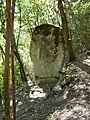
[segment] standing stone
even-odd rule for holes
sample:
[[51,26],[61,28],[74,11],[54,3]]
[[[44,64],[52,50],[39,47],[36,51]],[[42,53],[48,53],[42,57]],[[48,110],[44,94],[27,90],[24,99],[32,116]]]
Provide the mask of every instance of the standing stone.
[[59,27],[56,27],[52,25],[46,24],[42,24],[44,25],[37,26],[34,31],[32,35],[31,45],[30,49],[31,55],[31,59],[33,63],[34,67],[35,78],[37,83],[38,84],[43,86],[47,84],[52,84],[56,82],[59,77],[60,74],[59,73],[62,67],[64,55],[62,42],[62,38],[61,29],[60,31]]

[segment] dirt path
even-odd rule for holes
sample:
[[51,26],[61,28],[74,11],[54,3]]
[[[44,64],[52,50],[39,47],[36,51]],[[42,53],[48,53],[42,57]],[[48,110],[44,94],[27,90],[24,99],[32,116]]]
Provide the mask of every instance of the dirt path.
[[[59,91],[57,95],[52,95],[47,98],[46,99],[45,94],[42,89],[37,86],[33,86],[31,87],[29,86],[25,88],[22,87],[22,88],[16,91],[17,101],[17,120],[53,120],[51,119],[50,119],[51,115],[54,119],[55,118],[54,120],[62,120],[90,120],[90,66],[86,63],[83,61],[81,62],[76,62],[67,67],[69,68],[68,69],[72,70],[72,75],[68,77],[70,81],[69,84],[65,84],[63,88]],[[1,118],[0,120],[2,120]]]
[[[71,77],[72,78],[74,78],[69,86],[66,85],[57,95],[53,97],[49,97],[48,99],[45,98],[42,89],[40,92],[40,88],[38,91],[38,87],[33,93],[33,94],[37,94],[37,98],[30,97],[30,90],[24,97],[23,95],[23,100],[21,96],[21,105],[19,105],[20,101],[18,102],[17,107],[18,108],[17,113],[17,120],[48,120],[48,119],[52,113],[53,115],[51,116],[61,117],[58,119],[63,120],[90,120],[90,70],[89,72],[90,67],[89,66],[84,64],[80,62],[81,63],[76,63],[69,66],[71,70],[72,69],[74,68],[73,73]],[[43,97],[40,97],[40,95],[42,96],[43,94]],[[20,97],[19,95],[18,99]],[[35,93],[36,92],[38,93]]]

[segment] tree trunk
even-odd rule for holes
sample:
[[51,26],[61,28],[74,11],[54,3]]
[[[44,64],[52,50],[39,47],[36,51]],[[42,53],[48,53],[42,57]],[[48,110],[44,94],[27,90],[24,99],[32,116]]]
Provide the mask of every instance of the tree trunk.
[[62,24],[63,38],[65,43],[65,47],[67,51],[69,59],[69,62],[71,62],[75,60],[75,55],[72,47],[71,42],[69,39],[69,32],[68,27],[68,23],[66,15],[64,8],[64,4],[63,6],[64,3],[65,5],[64,0],[58,0],[58,7],[60,11],[62,23]]
[[12,89],[13,103],[13,112],[12,110],[13,116],[13,120],[16,120],[16,109],[15,96],[15,81],[14,68],[14,19],[15,5],[15,0],[12,0],[12,9],[11,22],[11,56],[12,66],[11,64],[12,68]]
[[9,77],[10,71],[9,66],[10,52],[10,46],[11,32],[11,18],[10,20],[11,16],[10,14],[11,6],[11,0],[6,0],[6,38],[5,53],[5,118],[6,120],[10,120],[10,105],[9,90]]
[[22,82],[25,84],[27,84],[27,78],[24,70],[23,63],[20,57],[20,54],[19,54],[17,46],[15,42],[15,38],[14,40],[14,53],[19,63],[20,67],[19,70],[20,68],[21,79],[22,77]]
[[3,62],[5,62],[5,54],[2,46],[0,45],[1,54],[2,56]]
[[[25,72],[23,65],[23,63],[20,56],[18,49],[18,45],[16,45],[15,38],[14,36],[14,53],[19,63],[20,67],[19,69],[20,71],[21,78],[23,83],[27,84],[27,80]],[[6,38],[6,36],[4,35],[5,40]],[[1,48],[0,47],[0,49],[1,49]]]

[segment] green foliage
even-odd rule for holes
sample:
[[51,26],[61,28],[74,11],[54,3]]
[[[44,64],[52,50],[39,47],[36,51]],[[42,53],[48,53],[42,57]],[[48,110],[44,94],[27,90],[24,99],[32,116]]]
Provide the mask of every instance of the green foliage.
[[3,100],[4,100],[5,95],[4,88],[4,68],[3,61],[0,61],[0,93]]
[[47,120],[52,120],[51,116],[52,117],[51,113],[49,116],[48,114]]
[[6,15],[5,12],[6,8],[3,0],[0,0],[0,33],[3,32],[1,33],[5,33],[5,23],[6,17],[5,19]]
[[55,12],[57,11],[58,13],[57,7],[57,3],[53,1],[55,0],[49,1],[51,0],[41,0],[37,1],[39,0],[34,1],[34,0],[32,1],[24,0],[21,2],[22,14],[22,20],[23,24],[27,25],[29,28],[29,29],[35,27],[37,25],[39,25],[43,23],[51,23],[56,24],[54,23],[58,24],[59,22],[59,15]]
[[48,99],[54,96],[53,94],[54,93],[50,91],[46,91],[46,98]]
[[86,49],[90,49],[90,31],[89,33],[90,29],[90,16],[89,18],[90,8],[89,10],[90,6],[90,1],[86,0],[88,1],[82,0],[84,1],[78,1],[74,2],[73,0],[73,2],[70,0],[68,0],[68,14],[69,12],[68,16],[69,20],[69,25],[71,30],[70,34],[74,44],[73,43],[76,54],[77,53],[80,51],[85,51]]

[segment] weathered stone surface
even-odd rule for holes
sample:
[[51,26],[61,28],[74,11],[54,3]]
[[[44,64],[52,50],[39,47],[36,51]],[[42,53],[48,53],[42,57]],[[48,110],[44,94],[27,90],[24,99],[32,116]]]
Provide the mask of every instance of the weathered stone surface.
[[51,82],[52,81],[54,80],[55,82],[55,78],[59,77],[59,72],[61,69],[63,61],[64,56],[63,52],[63,48],[61,36],[61,30],[57,27],[56,27],[52,25],[44,24],[36,27],[34,32],[33,33],[31,43],[31,57],[32,63],[33,61],[35,75],[37,80],[39,80],[38,82],[39,84],[41,80],[42,82],[46,80],[46,81],[50,81],[48,80],[49,78]]

